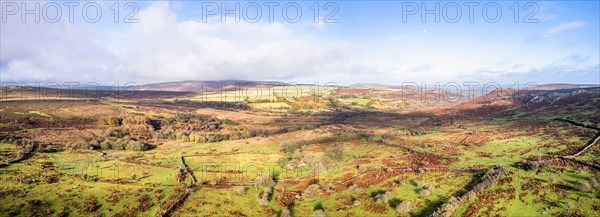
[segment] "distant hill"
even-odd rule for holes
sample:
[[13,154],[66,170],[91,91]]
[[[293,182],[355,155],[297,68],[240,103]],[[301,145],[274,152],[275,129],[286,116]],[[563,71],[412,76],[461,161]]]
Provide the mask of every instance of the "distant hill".
[[[552,103],[557,101],[561,101],[565,98],[576,98],[584,95],[588,97],[596,98],[600,96],[600,87],[596,85],[560,84],[550,84],[546,85],[539,85],[539,89],[521,90],[510,88],[502,88],[494,90],[484,95],[475,98],[471,103],[490,105],[504,105],[525,104],[529,104],[543,102],[548,102]],[[577,101],[576,99],[571,101]]]
[[376,84],[378,83],[356,83],[349,86],[347,87],[360,88],[366,88],[383,87],[392,87],[396,85]]
[[139,90],[154,90],[167,91],[190,92],[197,92],[214,91],[218,89],[226,90],[233,89],[237,87],[243,87],[261,85],[286,85],[282,82],[270,81],[257,81],[235,80],[215,80],[213,81],[185,81],[167,82],[146,84],[140,86]]
[[570,89],[591,88],[594,87],[600,87],[600,84],[573,84],[559,83],[555,83],[553,84],[546,84],[537,86],[537,89],[540,90],[551,90]]

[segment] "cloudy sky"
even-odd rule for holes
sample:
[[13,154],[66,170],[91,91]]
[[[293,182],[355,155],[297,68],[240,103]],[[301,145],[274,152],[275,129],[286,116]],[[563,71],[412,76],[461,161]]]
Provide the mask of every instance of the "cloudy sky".
[[[600,18],[598,1],[543,1],[528,5],[521,1],[504,1],[487,5],[491,2],[437,2],[439,11],[426,14],[424,9],[435,11],[436,2],[367,1],[329,2],[300,1],[296,4],[240,1],[237,15],[233,12],[221,14],[224,9],[235,10],[236,2],[180,1],[142,1],[127,5],[123,0],[115,8],[115,2],[99,1],[97,7],[84,7],[88,1],[74,6],[72,15],[64,2],[39,2],[38,23],[34,14],[22,14],[25,9],[32,10],[36,8],[35,2],[2,1],[0,76],[1,82],[94,82],[107,84],[132,82],[145,83],[169,81],[233,79],[320,83],[334,82],[340,84],[367,83],[398,84],[404,82],[473,82],[600,83]],[[96,17],[96,8],[101,8],[101,16]],[[62,14],[57,19],[57,4]],[[298,8],[303,15],[296,17]]]

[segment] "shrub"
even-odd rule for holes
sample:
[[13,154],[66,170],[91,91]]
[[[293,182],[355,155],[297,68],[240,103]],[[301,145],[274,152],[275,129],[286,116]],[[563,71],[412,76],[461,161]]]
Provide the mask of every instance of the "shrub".
[[261,205],[265,206],[268,205],[268,193],[264,192],[260,194],[257,197],[257,202]]
[[155,138],[162,139],[169,139],[173,140],[177,138],[177,136],[174,129],[170,128],[165,128],[167,129],[161,129],[160,131],[156,131],[155,134]]
[[411,202],[407,201],[403,201],[396,207],[396,211],[399,213],[404,213],[411,212],[414,208],[414,207]]
[[49,184],[58,182],[60,180],[57,177],[53,176],[46,176],[44,180],[45,183]]
[[185,135],[182,135],[181,138],[183,142],[190,142],[189,136]]
[[142,126],[136,125],[138,126],[133,126],[129,128],[128,129],[129,134],[133,136],[138,136],[143,138],[147,138],[151,136],[152,134],[152,130],[150,127],[146,126]]
[[431,191],[430,191],[426,189],[423,189],[419,191],[419,195],[423,196],[427,196],[431,195]]
[[286,153],[291,154],[295,152],[296,150],[300,149],[301,145],[299,142],[291,141],[287,141],[282,143],[279,145],[279,150]]
[[430,192],[434,192],[435,188],[431,186],[425,186],[424,188],[430,191]]
[[321,194],[321,190],[318,184],[312,184],[307,187],[302,194],[302,197],[308,199],[312,199],[317,197]]
[[569,209],[575,208],[575,206],[572,202],[568,202],[564,205]]
[[318,210],[313,211],[313,216],[316,217],[324,217],[326,216],[324,211],[322,209],[318,209]]
[[85,143],[77,143],[79,144],[75,144],[75,145],[71,147],[74,149],[90,149],[93,147],[89,144]]
[[591,177],[590,179],[589,177],[589,182],[591,185],[591,186],[595,188],[598,187],[599,184],[598,183],[597,179],[595,177]]
[[281,168],[287,168],[287,166],[289,162],[289,161],[287,157],[282,157],[277,160],[277,165]]
[[581,184],[580,182],[579,188],[581,191],[588,192],[592,190],[592,188],[590,184],[591,183],[586,182],[582,182]]
[[362,191],[362,188],[356,184],[353,184],[347,188],[351,191],[353,191],[357,192]]
[[303,159],[306,154],[302,152],[300,152],[302,151],[298,149],[297,151],[296,149],[292,155],[292,159],[299,160]]
[[207,140],[204,136],[197,134],[192,134],[189,136],[189,140],[190,142],[203,143],[207,142]]
[[124,129],[120,127],[112,127],[107,129],[106,129],[104,133],[104,137],[113,137],[120,138],[126,135],[126,132],[124,132]]
[[338,144],[333,147],[329,148],[325,151],[325,156],[326,156],[333,160],[339,161],[343,160],[344,156],[344,146]]
[[125,125],[145,125],[150,121],[144,116],[127,116],[122,120],[122,124]]
[[400,204],[401,200],[397,198],[393,198],[388,200],[388,205],[389,203],[390,207],[395,208]]
[[113,127],[120,126],[122,123],[122,119],[121,119],[117,117],[104,117],[99,119],[98,122],[101,125],[107,125]]
[[220,128],[220,124],[222,124],[218,121],[212,121],[214,122],[209,122],[208,125],[209,130],[216,130]]
[[292,217],[290,210],[287,209],[283,209],[280,215],[278,216],[283,217]]
[[392,198],[392,194],[390,192],[386,191],[387,192],[382,192],[378,193],[372,197],[378,203],[388,203]]
[[302,159],[302,161],[306,164],[311,167],[314,167],[317,162],[316,157],[313,155],[309,154],[305,154]]
[[110,142],[108,141],[104,141],[100,143],[100,148],[103,150],[107,150],[112,148],[112,146]]
[[329,165],[335,162],[332,159],[327,156],[321,156],[320,161],[323,165]]
[[230,134],[229,137],[230,140],[239,140],[240,138],[240,137],[239,133],[235,132],[234,132]]
[[116,140],[112,143],[111,144],[112,149],[119,150],[125,150],[126,146],[126,144],[122,139],[118,139]]
[[147,148],[145,144],[141,142],[137,141],[129,141],[126,146],[126,149],[132,151],[145,151]]
[[262,174],[258,176],[256,181],[255,183],[256,187],[271,188],[275,186],[275,182],[273,180],[272,176],[268,174]]
[[214,142],[218,142],[224,139],[222,135],[218,134],[209,134],[207,135],[206,136],[207,142],[211,143]]

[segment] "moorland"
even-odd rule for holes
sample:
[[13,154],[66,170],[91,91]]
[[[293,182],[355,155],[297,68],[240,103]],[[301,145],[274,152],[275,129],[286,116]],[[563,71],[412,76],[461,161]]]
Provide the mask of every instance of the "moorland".
[[0,105],[0,216],[597,216],[600,211],[600,88],[596,86],[566,85],[543,85],[528,89],[499,88],[459,100],[446,100],[435,91],[425,90],[425,95],[394,86],[336,87],[305,85],[288,86],[280,83],[230,82],[207,91],[181,88],[178,83],[142,86],[139,90],[80,90],[34,87],[2,87]]

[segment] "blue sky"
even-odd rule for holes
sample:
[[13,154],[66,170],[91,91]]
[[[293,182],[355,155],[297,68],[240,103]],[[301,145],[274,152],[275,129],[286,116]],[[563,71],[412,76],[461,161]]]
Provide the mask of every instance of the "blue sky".
[[[226,16],[226,22],[222,22],[222,2],[194,1],[147,1],[135,2],[139,9],[135,14],[136,23],[114,22],[111,7],[115,2],[105,1],[98,2],[104,14],[97,23],[86,22],[81,16],[81,7],[75,9],[75,22],[70,23],[64,15],[59,22],[21,22],[19,13],[7,15],[8,8],[3,0],[1,31],[1,50],[0,64],[2,81],[35,81],[119,83],[132,82],[142,83],[185,80],[241,79],[320,83],[334,82],[340,84],[365,83],[399,84],[403,82],[426,82],[571,83],[600,83],[600,6],[598,1],[544,1],[525,6],[527,2],[515,1],[484,2],[414,1],[356,1],[332,2],[326,10],[326,1],[285,1],[274,7],[274,21],[268,20],[266,2],[228,1],[225,6],[231,9],[238,3],[240,7],[240,23],[230,14]],[[282,11],[283,5],[297,3],[303,13],[299,20],[285,19]],[[421,19],[422,8],[434,9],[438,3],[440,22],[435,22],[434,14],[427,14],[425,23]],[[254,17],[257,4],[263,16],[256,20],[244,20],[243,8],[247,7],[248,19]],[[485,14],[483,8],[486,4],[499,7],[503,12],[495,23],[490,21],[496,14],[495,7],[489,7]],[[324,18],[335,9],[337,23],[323,23]],[[474,7],[473,23],[469,21],[467,4],[479,4]],[[132,11],[124,9],[121,1],[119,20]],[[318,21],[314,22],[314,3],[320,7]],[[461,17],[455,22],[450,22],[456,14],[456,5],[461,9]],[[209,12],[202,5],[217,5],[218,11]],[[287,11],[290,18],[295,17],[295,10],[293,6]],[[519,5],[518,22],[515,22],[515,4]],[[411,5],[417,7],[413,14],[406,14]],[[530,14],[531,23],[522,22]],[[49,2],[40,1],[42,7]]]

